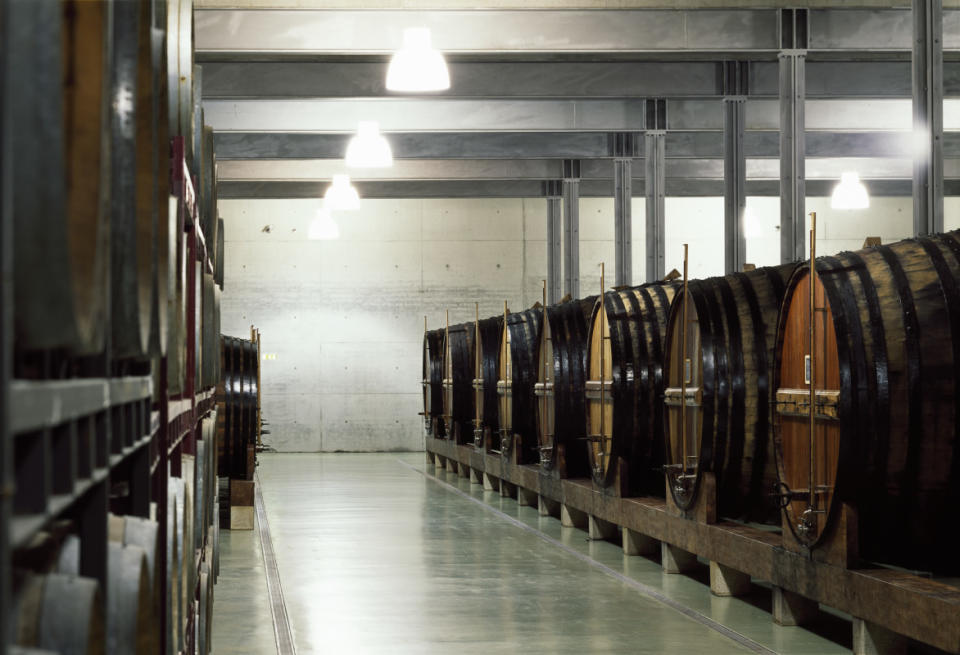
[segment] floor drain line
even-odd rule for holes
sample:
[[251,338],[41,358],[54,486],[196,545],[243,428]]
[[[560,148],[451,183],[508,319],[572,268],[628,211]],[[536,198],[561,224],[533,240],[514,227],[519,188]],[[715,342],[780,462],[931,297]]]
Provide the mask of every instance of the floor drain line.
[[291,626],[286,607],[271,535],[262,495],[260,481],[257,474],[255,484],[255,509],[257,516],[259,536],[264,560],[266,581],[272,616],[278,655],[297,655]]
[[673,599],[654,588],[639,582],[590,557],[511,516],[491,506],[434,475],[409,463],[398,459],[398,463],[418,473],[503,519],[515,526],[533,534],[545,541],[645,595],[675,610],[706,627],[728,638],[753,652],[768,655],[778,655],[775,651],[723,625],[711,618]]

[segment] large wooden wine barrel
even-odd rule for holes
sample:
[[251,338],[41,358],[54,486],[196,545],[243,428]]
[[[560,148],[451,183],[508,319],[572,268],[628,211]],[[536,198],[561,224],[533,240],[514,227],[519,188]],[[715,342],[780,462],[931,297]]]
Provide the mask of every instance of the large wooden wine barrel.
[[219,221],[217,197],[216,168],[216,161],[214,146],[213,127],[204,125],[202,135],[202,150],[200,196],[200,206],[201,226],[207,245],[208,254],[215,268],[217,266],[219,254],[217,250]]
[[142,549],[146,557],[149,575],[150,593],[154,606],[154,615],[159,617],[160,605],[160,585],[163,580],[163,574],[160,570],[159,546],[159,527],[156,521],[144,518],[131,516],[118,516],[111,513],[108,518],[108,530],[110,540],[125,545],[136,546]]
[[221,360],[224,389],[224,410],[223,433],[217,438],[218,470],[220,475],[233,479],[248,480],[253,478],[254,463],[249,456],[249,449],[256,446],[258,421],[257,404],[258,351],[256,342],[223,335],[221,339]]
[[181,608],[180,601],[182,595],[180,590],[183,555],[181,551],[183,526],[182,504],[176,499],[182,491],[182,479],[170,477],[168,481],[167,554],[167,568],[165,580],[167,587],[167,606],[168,652],[176,653],[180,648],[182,637],[181,631],[183,612]]
[[155,203],[155,164],[157,157],[153,105],[153,63],[151,35],[152,14],[146,1],[139,0],[114,4],[112,85],[111,140],[111,215],[110,219],[111,305],[112,346],[115,357],[137,358],[149,355],[150,330],[154,309],[152,305],[156,268],[154,263],[156,222]]
[[487,450],[493,447],[491,443],[493,435],[499,435],[499,408],[497,392],[497,369],[503,320],[502,315],[476,321],[475,328],[474,369],[472,382],[474,395],[473,438],[475,447]]
[[181,393],[185,389],[186,373],[186,321],[187,277],[186,273],[187,259],[187,235],[183,232],[184,222],[184,211],[182,203],[174,201],[173,207],[176,211],[175,228],[175,248],[176,252],[174,266],[175,291],[170,309],[169,320],[170,325],[167,362],[168,370],[168,389],[173,394]]
[[15,332],[17,344],[22,349],[64,348],[79,355],[100,353],[104,344],[108,286],[110,142],[110,59],[114,3],[48,0],[8,3],[6,20],[17,28],[8,30],[6,50],[10,58],[4,92],[18,100],[9,104],[9,153],[13,188]]
[[38,648],[55,652],[100,655],[110,652],[106,649],[105,628],[99,584],[93,579],[58,573],[40,575],[19,571],[14,571],[8,628],[12,642],[27,648]]
[[472,441],[473,395],[471,391],[474,367],[474,353],[475,339],[473,323],[465,323],[447,327],[444,340],[443,371],[443,415],[446,437],[460,444]]
[[181,620],[186,621],[189,612],[192,607],[196,589],[196,553],[194,549],[195,539],[194,503],[195,491],[195,458],[191,455],[182,455],[181,471],[183,483],[182,492],[178,497],[178,503],[182,502],[182,509],[184,530],[180,536],[184,555],[182,562],[180,585],[181,597],[180,602],[182,610]]
[[537,431],[540,454],[540,465],[545,470],[563,469],[568,477],[585,477],[589,473],[586,444],[582,438],[585,421],[585,392],[588,327],[598,296],[587,297],[546,307],[537,358],[538,364],[535,391],[537,398]]
[[779,513],[773,494],[776,482],[776,470],[770,437],[769,414],[770,385],[776,340],[777,317],[787,281],[797,265],[791,264],[691,282],[673,297],[668,323],[664,369],[666,374],[665,469],[672,498],[681,509],[689,509],[697,502],[703,472],[716,475],[717,511],[726,517],[763,522],[778,522]]
[[423,413],[426,432],[436,438],[444,435],[442,416],[443,398],[443,371],[444,329],[438,329],[424,332],[422,365],[423,375],[422,381],[423,389]]
[[664,484],[660,468],[663,463],[663,363],[669,307],[678,285],[674,283],[652,283],[646,285],[605,293],[591,317],[587,362],[588,378],[585,386],[588,454],[593,479],[599,486],[608,487],[617,484],[621,493],[664,496]]
[[542,309],[538,302],[533,308],[519,313],[507,313],[500,345],[497,391],[499,397],[500,449],[505,458],[512,459],[516,450],[516,460],[522,464],[535,464],[539,462],[539,454],[535,423],[536,401],[534,390],[537,378],[537,352],[542,324]]
[[[836,522],[841,503],[851,503],[859,516],[859,554],[870,560],[935,571],[957,571],[955,513],[960,500],[960,302],[960,233],[954,232],[817,259],[814,306],[815,349],[810,353],[810,266],[800,267],[789,281],[778,324],[774,382],[776,393],[774,436],[787,525],[799,542],[815,549]],[[810,421],[811,376],[816,399],[814,421]]]

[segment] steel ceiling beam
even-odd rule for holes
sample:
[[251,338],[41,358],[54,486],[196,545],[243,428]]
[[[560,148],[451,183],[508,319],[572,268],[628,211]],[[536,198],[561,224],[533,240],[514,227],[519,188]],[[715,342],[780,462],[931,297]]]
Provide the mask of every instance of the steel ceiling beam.
[[[451,89],[442,94],[442,98],[621,98],[654,96],[675,98],[721,96],[723,92],[719,71],[720,63],[695,61],[685,62],[450,62]],[[203,99],[284,98],[343,98],[398,97],[385,89],[385,62],[349,61],[332,63],[331,62],[211,62],[203,64]],[[911,66],[909,62],[894,61],[812,62],[807,65],[808,98],[909,98],[911,94]],[[778,97],[778,66],[772,62],[749,62],[750,97]],[[945,95],[960,96],[960,62],[949,62],[944,65]]]
[[[400,10],[205,10],[194,12],[197,60],[313,58],[334,56],[387,55],[400,46],[403,27],[422,26],[431,28],[436,46],[454,58],[459,55],[506,57],[521,55],[597,58],[606,55],[655,55],[659,58],[681,59],[699,55],[748,55],[773,61],[781,45],[778,39],[779,13],[774,9],[612,10],[454,10],[432,11]],[[865,53],[909,58],[912,42],[910,9],[810,9],[810,50],[829,56],[850,57]],[[944,49],[960,49],[960,10],[944,11]]]
[[[395,159],[555,159],[576,158],[585,160],[613,158],[608,135],[603,133],[505,133],[395,133],[388,135]],[[264,159],[343,159],[349,136],[341,134],[301,134],[297,133],[221,132],[214,135],[218,161]],[[807,157],[913,157],[913,145],[910,132],[884,131],[871,132],[841,131],[808,132],[806,138]],[[669,132],[666,145],[666,158],[718,159],[723,157],[722,132],[718,131]],[[777,158],[779,154],[779,134],[774,131],[747,131],[744,138],[745,155],[749,158]],[[944,156],[950,158],[960,158],[960,132],[944,133]]]

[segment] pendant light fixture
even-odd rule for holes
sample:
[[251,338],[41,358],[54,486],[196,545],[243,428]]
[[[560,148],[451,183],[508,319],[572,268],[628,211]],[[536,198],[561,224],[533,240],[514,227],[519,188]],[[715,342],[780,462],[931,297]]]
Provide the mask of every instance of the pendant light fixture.
[[374,121],[360,121],[357,133],[350,141],[346,152],[346,163],[348,167],[357,168],[390,168],[393,163],[392,151],[388,142],[379,130],[379,124]]
[[324,197],[324,206],[327,210],[336,211],[357,210],[360,206],[360,200],[359,195],[355,187],[351,184],[349,175],[342,174],[334,175],[332,184],[327,190]]
[[450,87],[449,72],[442,53],[432,47],[430,30],[426,28],[406,28],[403,34],[403,45],[392,57],[387,71],[386,88],[391,91],[418,92],[443,91]]
[[329,210],[321,208],[318,212],[316,217],[310,222],[308,229],[308,240],[334,240],[339,238],[339,227],[332,217]]
[[831,208],[844,210],[861,209],[865,209],[869,207],[869,196],[865,186],[861,182],[856,172],[844,172],[841,177],[841,181],[834,189],[831,199]]

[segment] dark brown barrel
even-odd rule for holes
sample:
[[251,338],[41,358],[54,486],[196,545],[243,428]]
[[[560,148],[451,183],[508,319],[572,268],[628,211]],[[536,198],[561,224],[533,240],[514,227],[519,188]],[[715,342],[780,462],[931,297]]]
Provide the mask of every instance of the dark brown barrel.
[[504,456],[510,460],[515,449],[519,448],[516,454],[518,462],[525,464],[534,464],[540,462],[535,419],[536,406],[535,387],[537,376],[537,352],[542,324],[542,309],[538,303],[534,308],[522,312],[507,314],[501,344],[501,353],[499,358],[497,392],[499,397],[500,447]]
[[473,377],[474,339],[474,323],[457,324],[446,329],[443,366],[443,415],[447,438],[452,439],[459,443],[466,443],[472,440],[473,396],[471,392],[471,385]]
[[816,411],[812,454],[808,380],[810,279],[809,266],[800,267],[790,280],[779,319],[774,377],[776,393],[774,435],[787,524],[797,541],[815,548],[835,522],[842,502],[853,503],[859,517],[859,552],[865,559],[938,572],[958,572],[956,512],[960,499],[960,378],[960,233],[954,232],[817,259],[814,377]]
[[111,24],[115,3],[46,0],[7,3],[5,20],[17,27],[7,31],[6,53],[10,58],[3,92],[18,101],[8,103],[10,132],[9,155],[12,166],[14,233],[14,260],[15,330],[17,345],[23,349],[64,348],[81,355],[98,353],[103,349],[106,326],[109,234],[109,136]]
[[598,296],[592,296],[584,299],[548,306],[538,349],[538,370],[535,391],[537,398],[537,430],[540,452],[540,465],[547,471],[561,466],[569,477],[586,477],[589,473],[586,444],[582,438],[585,421],[585,402],[586,358],[589,321],[593,313]]
[[222,218],[218,218],[217,239],[217,247],[216,245],[217,256],[215,262],[215,274],[217,283],[222,289],[224,284],[224,255],[225,245],[224,222]]
[[422,360],[423,408],[424,423],[426,432],[436,438],[441,437],[443,432],[443,371],[444,329],[439,329],[424,332]]
[[151,32],[153,83],[152,105],[155,143],[154,180],[156,227],[154,242],[154,267],[151,307],[155,308],[151,325],[150,352],[155,355],[166,355],[167,349],[174,296],[176,292],[175,270],[176,252],[176,200],[171,194],[171,179],[170,174],[171,152],[168,88],[166,17],[167,0],[155,0],[151,3],[153,12],[153,28]]
[[153,61],[151,35],[152,14],[148,2],[138,1],[114,3],[113,44],[111,135],[111,216],[110,220],[111,250],[111,307],[112,347],[115,357],[138,358],[149,354],[150,329],[153,318],[153,294],[156,271],[154,262],[156,221],[155,202],[155,185],[156,141],[153,106]]
[[630,494],[665,495],[661,469],[663,462],[663,362],[669,307],[678,285],[674,283],[653,283],[637,287],[605,293],[591,319],[587,365],[588,375],[585,392],[588,453],[593,479],[601,486],[610,486],[617,482],[614,461],[620,461],[620,491]]
[[199,209],[202,231],[204,235],[209,258],[216,268],[219,254],[217,250],[219,221],[216,188],[216,159],[214,151],[213,127],[204,125],[202,135],[202,156],[200,172],[200,186]]
[[493,448],[493,437],[499,435],[499,411],[497,392],[497,369],[503,320],[502,316],[496,316],[476,322],[475,334],[476,338],[473,381],[474,402],[473,433],[474,445],[478,448],[488,450]]
[[110,651],[106,649],[105,629],[99,585],[94,579],[58,573],[43,575],[14,571],[9,623],[11,641],[21,646],[59,652],[80,653],[84,655],[102,655]]
[[184,221],[184,211],[182,203],[174,202],[176,212],[174,223],[175,244],[174,279],[174,293],[169,315],[169,335],[167,365],[168,369],[168,388],[171,393],[177,394],[183,391],[186,377],[186,362],[185,358],[187,337],[186,330],[186,300],[187,278],[186,274],[187,258],[187,235],[183,233]]
[[218,454],[217,474],[229,478],[243,480],[251,480],[254,472],[248,450],[256,445],[257,433],[257,375],[259,363],[256,342],[223,335],[221,339],[221,371],[224,387],[224,430],[217,444]]
[[[689,282],[685,294],[681,286],[673,300],[667,330],[665,398],[665,469],[673,499],[680,508],[690,509],[697,500],[703,471],[716,474],[719,512],[726,517],[763,522],[778,522],[778,508],[772,495],[777,478],[769,426],[770,379],[773,367],[778,312],[787,283],[796,263]],[[686,319],[686,344],[682,336]]]

